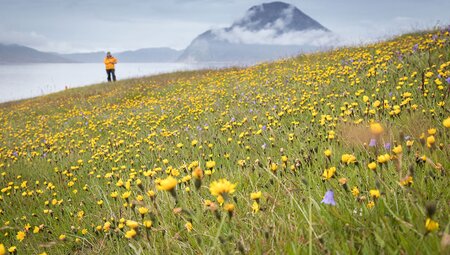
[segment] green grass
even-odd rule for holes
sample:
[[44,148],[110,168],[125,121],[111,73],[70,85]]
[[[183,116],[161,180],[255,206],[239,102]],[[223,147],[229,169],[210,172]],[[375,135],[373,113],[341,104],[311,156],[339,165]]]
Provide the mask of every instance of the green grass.
[[[42,97],[2,104],[0,108],[0,241],[7,249],[15,245],[18,254],[168,254],[229,254],[233,253],[332,254],[446,254],[450,249],[440,241],[448,238],[450,197],[448,185],[450,164],[450,130],[442,124],[450,115],[448,106],[450,67],[450,38],[448,32],[432,31],[406,35],[388,41],[356,48],[342,48],[330,52],[302,55],[295,58],[243,68],[181,72],[72,89]],[[226,196],[223,205],[210,191],[210,183],[223,178],[237,185],[234,192]],[[156,189],[158,181],[173,175],[179,182],[176,188],[177,203],[170,192]],[[367,145],[374,136],[368,129],[371,122],[381,123],[384,129],[375,148]],[[205,175],[198,190],[188,165],[197,160]],[[136,236],[130,239],[124,238],[130,227],[121,225],[121,219],[140,222]],[[371,171],[366,165],[388,153],[393,159]],[[334,190],[335,206],[321,203],[326,190]],[[427,231],[424,224],[428,217],[439,223],[437,231]],[[322,178],[323,170],[336,166],[336,173],[328,181]],[[348,164],[340,162],[343,154],[354,154],[357,162]],[[249,194],[262,191],[257,210]],[[426,141],[432,128],[436,128],[435,143],[428,145]],[[208,160],[217,163],[209,176],[206,165]],[[427,216],[426,203],[436,208],[435,213]],[[413,178],[413,185],[399,185],[408,176]],[[142,217],[137,210],[141,207],[149,208],[149,213]],[[372,198],[369,190],[380,190],[380,198]],[[225,209],[228,203],[235,206],[231,217]],[[146,229],[142,224],[144,220],[152,220],[152,228]],[[27,236],[21,242],[15,237],[20,230]],[[401,144],[403,152],[397,155],[391,149]],[[121,197],[126,191],[132,192],[128,200]],[[328,160],[324,153],[328,148],[333,152]],[[356,186],[360,192],[355,197],[351,191]],[[154,198],[148,195],[149,190],[155,192]],[[185,228],[190,221],[194,229]],[[391,143],[391,148],[385,148],[384,143]],[[104,228],[106,222],[110,223],[109,230]],[[110,195],[118,191],[116,199]]]

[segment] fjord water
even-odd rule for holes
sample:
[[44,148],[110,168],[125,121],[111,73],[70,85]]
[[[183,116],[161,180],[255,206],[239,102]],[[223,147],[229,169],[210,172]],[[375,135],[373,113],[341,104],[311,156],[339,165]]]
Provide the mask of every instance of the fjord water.
[[[107,81],[103,63],[59,63],[55,64],[38,64],[16,65],[0,65],[0,102],[4,102],[21,99],[35,97],[63,90],[67,87],[68,88],[78,87]],[[219,67],[224,66],[219,64],[214,65],[179,63],[119,63],[116,67],[116,75],[118,80],[126,78],[139,77],[155,74],[187,70],[201,69],[209,67]]]

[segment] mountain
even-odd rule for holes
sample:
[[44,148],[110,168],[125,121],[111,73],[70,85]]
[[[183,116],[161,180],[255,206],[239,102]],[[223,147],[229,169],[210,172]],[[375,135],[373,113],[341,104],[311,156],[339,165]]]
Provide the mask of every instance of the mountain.
[[[117,58],[119,62],[135,62],[133,63],[142,62],[175,62],[178,58],[182,52],[169,48],[145,48],[140,50],[119,52],[116,53],[112,52],[113,56]],[[62,57],[78,62],[93,63],[98,62],[102,62],[107,52],[92,52],[90,53],[81,53],[65,54],[61,54]]]
[[106,54],[106,52],[105,52],[97,51],[99,52],[80,53],[60,54],[60,56],[71,60],[76,62],[85,63],[89,63],[102,62]]
[[[67,54],[62,54],[38,51],[38,50],[24,46],[15,44],[0,44],[0,64],[13,64],[36,63],[102,63],[105,56],[106,56],[106,52],[75,53]],[[141,62],[176,62],[182,51],[178,51],[170,48],[145,48],[137,50],[120,52],[113,54],[119,61],[124,63],[128,62],[132,62],[136,63]]]
[[35,63],[70,63],[75,61],[73,61],[65,58],[54,53],[43,52],[27,47],[15,44],[0,44],[0,64],[12,64]]
[[133,51],[127,51],[121,52],[116,54],[116,57],[122,62],[175,62],[181,54],[182,51],[178,51],[170,48],[146,48]]
[[312,51],[320,47],[330,39],[332,34],[329,30],[294,6],[283,2],[273,2],[255,6],[248,9],[244,17],[233,23],[230,27],[213,30],[209,30],[196,37],[186,49],[180,57],[179,61],[195,62],[250,61],[250,62],[268,60],[295,55],[304,52]]

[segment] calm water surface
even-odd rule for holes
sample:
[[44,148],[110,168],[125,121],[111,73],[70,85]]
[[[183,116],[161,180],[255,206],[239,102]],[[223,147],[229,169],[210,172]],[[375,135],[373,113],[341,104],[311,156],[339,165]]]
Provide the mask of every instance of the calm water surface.
[[[63,90],[67,87],[70,88],[89,85],[106,81],[106,74],[103,63],[61,63],[56,64],[39,64],[17,65],[0,65],[0,102],[4,102],[43,95]],[[154,74],[186,70],[202,69],[211,65],[199,64],[173,63],[120,63],[116,65],[116,75],[118,80],[126,78],[139,77]],[[226,65],[217,64],[212,67],[221,67]]]

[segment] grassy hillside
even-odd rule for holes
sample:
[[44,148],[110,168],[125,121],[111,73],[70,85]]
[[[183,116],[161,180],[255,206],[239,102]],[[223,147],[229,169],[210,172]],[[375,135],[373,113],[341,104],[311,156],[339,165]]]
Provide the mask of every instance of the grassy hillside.
[[450,191],[449,186],[450,152],[450,36],[448,31],[434,31],[401,36],[390,41],[359,48],[349,48],[323,53],[303,55],[295,58],[248,68],[175,73],[74,89],[34,99],[4,104],[0,108],[0,253],[35,254],[231,254],[235,253],[344,254],[448,254],[450,241],[449,231]]

